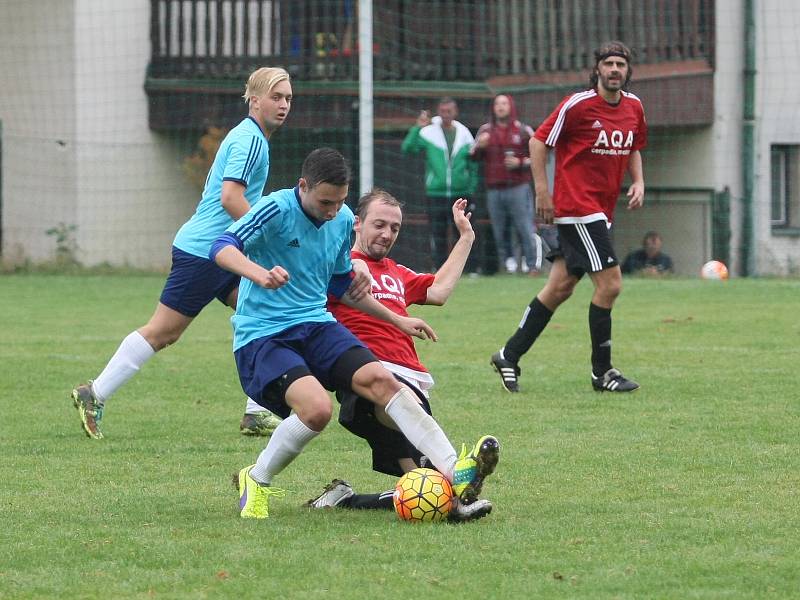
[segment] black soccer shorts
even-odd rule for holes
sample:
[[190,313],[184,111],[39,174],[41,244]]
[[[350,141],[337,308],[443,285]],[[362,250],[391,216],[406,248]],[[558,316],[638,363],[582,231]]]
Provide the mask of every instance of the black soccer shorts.
[[565,259],[567,270],[571,274],[579,277],[586,273],[595,273],[618,265],[619,263],[611,242],[609,230],[605,220],[599,220],[588,223],[558,224],[559,248],[557,252]]

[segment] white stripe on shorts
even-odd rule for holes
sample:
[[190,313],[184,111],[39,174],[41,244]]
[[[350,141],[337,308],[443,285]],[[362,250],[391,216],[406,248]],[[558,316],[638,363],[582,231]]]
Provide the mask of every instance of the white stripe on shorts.
[[592,272],[598,272],[602,270],[603,266],[600,259],[599,254],[587,229],[585,224],[577,223],[575,226],[581,240],[588,255]]

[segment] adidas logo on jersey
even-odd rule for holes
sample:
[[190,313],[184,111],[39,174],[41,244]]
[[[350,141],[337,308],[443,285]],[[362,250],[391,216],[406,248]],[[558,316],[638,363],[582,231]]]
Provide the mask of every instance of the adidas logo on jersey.
[[294,237],[287,245],[288,247],[299,248],[300,248],[300,244],[298,239]]
[[600,121],[599,120],[595,120],[592,126],[593,130],[594,129],[602,128],[602,125]]

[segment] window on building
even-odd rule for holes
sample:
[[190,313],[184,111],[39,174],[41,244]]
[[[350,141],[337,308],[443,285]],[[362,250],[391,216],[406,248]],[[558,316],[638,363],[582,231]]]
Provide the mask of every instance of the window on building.
[[800,181],[798,177],[800,173],[800,145],[772,145],[771,150],[771,222],[773,229],[800,227]]

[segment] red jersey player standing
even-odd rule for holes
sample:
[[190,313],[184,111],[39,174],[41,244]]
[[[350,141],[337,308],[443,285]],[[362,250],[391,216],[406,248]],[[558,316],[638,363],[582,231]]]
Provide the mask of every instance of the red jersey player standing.
[[[365,262],[372,276],[372,292],[375,299],[397,314],[408,315],[407,306],[414,304],[443,305],[452,293],[463,271],[475,237],[465,199],[458,199],[452,206],[453,220],[460,237],[435,275],[416,273],[387,257],[398,236],[402,222],[401,202],[384,190],[375,189],[361,198],[356,210],[355,231],[356,235],[351,257]],[[430,415],[429,392],[435,381],[420,362],[411,337],[360,311],[352,309],[330,296],[328,307],[335,317],[368,346],[381,362],[401,382],[417,395],[418,401]],[[339,421],[345,428],[367,441],[372,449],[374,470],[397,476],[417,467],[430,465],[388,418],[383,410],[352,392],[336,393],[340,405]],[[336,478],[319,496],[308,503],[313,508],[339,507],[344,508],[392,508],[392,490],[378,494],[355,494],[351,486]],[[493,472],[498,458],[499,446],[494,436],[483,436],[472,451],[478,461],[478,475],[473,485],[478,493],[484,478]],[[453,520],[470,520],[482,517],[491,511],[491,503],[485,499],[475,499],[468,504],[459,502],[450,514]]]
[[[641,149],[646,144],[647,128],[641,101],[624,89],[632,76],[631,53],[627,45],[614,40],[595,50],[595,65],[590,79],[592,88],[566,97],[536,131],[530,146],[538,216],[546,223],[554,222],[557,226],[560,247],[551,252],[552,267],[546,284],[527,308],[517,331],[490,360],[508,392],[518,392],[519,359],[527,352],[546,326],[556,309],[569,298],[583,274],[588,274],[595,288],[589,308],[589,324],[592,347],[592,386],[596,391],[630,392],[639,388],[638,384],[624,377],[611,363],[611,310],[623,284],[619,264],[611,243],[609,232],[626,169],[632,182],[628,190],[628,209],[638,209],[643,205],[644,189]],[[556,153],[556,168],[553,195],[549,193],[545,171],[547,153],[552,148]]]

